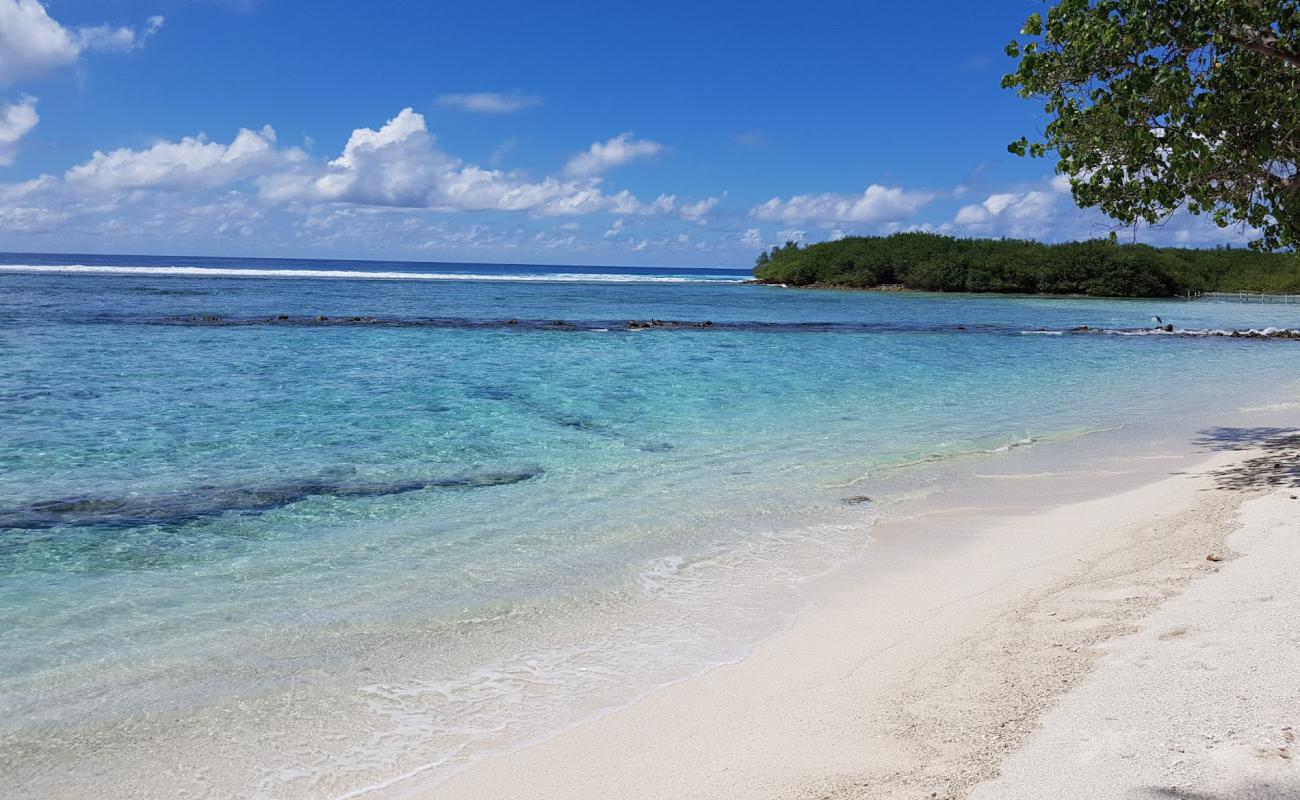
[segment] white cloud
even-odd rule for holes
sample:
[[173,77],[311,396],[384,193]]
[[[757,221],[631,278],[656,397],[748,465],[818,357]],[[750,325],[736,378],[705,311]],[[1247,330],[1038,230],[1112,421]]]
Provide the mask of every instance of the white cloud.
[[144,29],[140,30],[125,26],[98,25],[69,30],[49,16],[43,4],[37,0],[0,0],[0,85],[5,85],[74,63],[82,52],[90,50],[130,51],[141,46],[145,40],[162,26],[164,18],[160,16],[150,17]]
[[36,0],[0,0],[0,84],[9,84],[20,78],[31,76],[76,61],[79,50],[68,31],[49,16],[41,3]]
[[678,202],[674,195],[662,195],[647,204],[625,189],[609,195],[599,186],[600,177],[572,178],[546,177],[533,181],[518,173],[484,168],[461,160],[439,149],[421,114],[407,107],[377,130],[366,128],[355,129],[340,156],[322,167],[304,167],[266,176],[260,182],[263,195],[273,201],[342,202],[364,205],[433,209],[440,211],[521,211],[543,216],[579,215],[605,211],[626,216],[671,213]]
[[143,150],[120,148],[107,153],[96,151],[89,160],[66,171],[65,179],[68,184],[110,192],[139,189],[192,190],[213,188],[260,175],[269,169],[279,168],[302,161],[306,155],[294,148],[285,150],[275,148],[276,133],[269,125],[258,131],[242,129],[229,145],[209,141],[206,136],[186,137],[178,142],[163,141]]
[[632,132],[624,132],[604,142],[593,143],[587,150],[572,157],[565,166],[565,173],[572,177],[592,177],[601,175],[610,169],[621,165],[638,158],[651,157],[660,153],[664,149],[662,144],[648,140],[634,140]]
[[504,93],[492,92],[460,93],[450,93],[441,95],[436,98],[438,105],[474,113],[501,114],[508,114],[530,107],[541,105],[543,100],[540,96],[524,93],[518,90]]
[[677,195],[660,194],[655,200],[648,203],[642,202],[628,190],[621,190],[615,194],[607,197],[607,207],[612,213],[634,215],[653,215],[670,213],[677,207]]
[[[407,108],[379,127],[354,129],[340,153],[331,160],[315,159],[298,147],[280,145],[273,128],[243,129],[229,141],[215,141],[202,134],[152,143],[144,147],[100,151],[62,173],[0,186],[0,239],[27,242],[26,247],[87,247],[111,239],[123,247],[151,247],[167,236],[183,246],[201,247],[250,236],[269,251],[287,247],[345,247],[373,253],[471,248],[498,258],[529,249],[558,248],[575,253],[601,245],[606,227],[612,242],[631,247],[644,240],[646,249],[673,245],[683,223],[697,222],[718,205],[718,198],[682,201],[671,193],[644,200],[628,190],[607,190],[601,177],[532,176],[469,164],[440,149],[421,115]],[[523,213],[535,221],[516,218],[515,228],[444,228],[442,213],[461,211]],[[613,214],[613,226],[593,227],[541,221],[587,214]],[[36,101],[24,97],[21,110],[0,131],[14,143],[29,126],[24,114]],[[659,218],[653,235],[643,239],[628,222],[634,216]],[[536,240],[537,226],[545,224],[545,237]],[[736,234],[721,233],[733,247]]]
[[982,203],[966,205],[960,208],[952,221],[953,225],[963,227],[973,232],[987,234],[998,233],[1022,236],[1041,236],[1049,232],[1056,216],[1056,203],[1058,198],[1069,191],[1068,179],[1064,183],[1057,177],[1047,183],[1047,188],[989,194]]
[[796,195],[784,202],[779,196],[751,209],[751,215],[759,219],[792,223],[811,221],[826,223],[847,222],[891,222],[908,219],[935,196],[931,193],[872,184],[860,195],[844,195],[831,193]]
[[972,204],[961,207],[958,212],[953,222],[958,225],[975,225],[987,223],[993,219],[993,214],[982,205],[976,204]]
[[139,31],[127,26],[113,26],[105,24],[79,28],[72,32],[72,41],[80,52],[94,50],[114,52],[129,52],[143,46],[145,42],[163,26],[165,18],[159,14],[148,18],[145,28]]
[[619,234],[623,229],[625,224],[623,219],[619,218],[614,221],[610,227],[610,228],[605,231],[602,238],[608,239]]
[[11,165],[15,160],[20,140],[35,127],[39,120],[35,107],[37,99],[30,96],[25,96],[17,102],[0,106],[0,166]]
[[757,228],[748,228],[742,235],[740,240],[742,245],[746,247],[754,248],[763,246],[763,240],[761,230]]
[[698,221],[705,217],[710,211],[717,206],[721,198],[717,197],[710,197],[691,203],[682,204],[679,211],[680,216],[689,221]]

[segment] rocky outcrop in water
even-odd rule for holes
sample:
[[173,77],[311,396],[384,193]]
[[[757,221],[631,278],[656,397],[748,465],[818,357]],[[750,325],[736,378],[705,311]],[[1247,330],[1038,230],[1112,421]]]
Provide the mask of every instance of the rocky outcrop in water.
[[679,321],[652,319],[648,320],[629,320],[626,327],[630,330],[659,329],[704,328],[713,327],[713,323],[709,321]]
[[1068,334],[1146,335],[1262,339],[1300,339],[1300,330],[1273,328],[1241,330],[1185,330],[1166,323],[1158,327],[1116,329],[1081,325],[1065,329],[1038,328],[1032,331],[1000,323],[898,323],[840,321],[828,322],[791,322],[684,320],[535,320],[517,319],[378,317],[357,315],[337,316],[293,316],[282,314],[269,317],[225,317],[214,314],[193,314],[158,318],[105,317],[93,320],[97,322],[228,327],[255,326],[322,327],[350,326],[447,329],[498,329],[522,332],[553,332],[596,333],[658,331],[720,331],[774,333],[952,333],[991,335],[1019,335],[1028,333],[1058,336]]

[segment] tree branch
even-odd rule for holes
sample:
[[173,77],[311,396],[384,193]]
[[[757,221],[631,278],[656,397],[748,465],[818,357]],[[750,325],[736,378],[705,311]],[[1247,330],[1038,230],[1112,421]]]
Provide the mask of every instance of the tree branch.
[[1231,42],[1245,48],[1264,55],[1281,60],[1300,70],[1300,56],[1281,49],[1261,39],[1249,39],[1229,34],[1226,38]]

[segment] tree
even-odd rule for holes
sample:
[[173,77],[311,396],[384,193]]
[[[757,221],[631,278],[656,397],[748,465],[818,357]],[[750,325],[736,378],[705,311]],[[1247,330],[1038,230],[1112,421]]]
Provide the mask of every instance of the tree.
[[1300,246],[1300,3],[1295,0],[1061,0],[1043,16],[1032,14],[1021,31],[1026,39],[1009,43],[1006,53],[1019,61],[1016,71],[1003,77],[1002,85],[1027,98],[1040,98],[1052,118],[1038,143],[1022,138],[1008,147],[1014,154],[1040,156],[1056,152],[1059,172],[1069,177],[1075,201],[1086,207],[1097,207],[1123,224],[1161,224],[1183,206],[1194,214],[1209,213],[1219,226],[1241,225],[1258,230],[1257,249]]

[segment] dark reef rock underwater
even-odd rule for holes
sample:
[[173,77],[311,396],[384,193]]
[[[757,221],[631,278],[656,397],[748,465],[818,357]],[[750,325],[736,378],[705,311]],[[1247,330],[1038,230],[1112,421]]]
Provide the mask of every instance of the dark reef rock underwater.
[[270,317],[225,317],[216,314],[199,313],[166,317],[149,321],[157,324],[178,325],[202,325],[226,327],[267,325],[290,326],[370,326],[471,329],[504,327],[531,330],[560,330],[579,331],[604,330],[621,327],[626,330],[662,329],[667,330],[694,329],[706,329],[714,327],[713,321],[665,320],[629,320],[623,326],[605,321],[527,320],[512,318],[507,320],[439,318],[386,318],[353,315],[332,317],[327,315],[300,317],[281,314]]
[[1192,338],[1203,338],[1207,337],[1220,338],[1273,339],[1300,340],[1300,329],[1291,329],[1269,328],[1261,330],[1250,329],[1246,330],[1178,330],[1171,324],[1165,324],[1154,328],[1115,329],[1091,327],[1084,324],[1067,329],[1069,333],[1084,334],[1137,334],[1159,331],[1177,336]]
[[[316,316],[296,317],[285,314],[268,317],[225,317],[214,314],[190,314],[157,318],[106,318],[100,321],[171,325],[227,327],[255,326],[332,327],[348,326],[474,330],[491,329],[540,332],[679,331],[740,331],[770,333],[802,333],[821,332],[874,333],[953,332],[1004,335],[1024,333],[1019,327],[987,323],[925,325],[921,324],[837,321],[833,322],[783,322],[637,319],[629,320],[553,320],[450,318],[419,318],[356,316]],[[1124,334],[1162,332],[1172,336],[1300,340],[1300,329],[1228,330],[1181,330],[1168,323],[1154,328],[1114,329],[1081,325],[1059,331],[1040,327],[1038,333],[1105,334]]]
[[679,321],[652,319],[648,320],[629,320],[626,326],[630,330],[637,330],[661,328],[675,329],[680,328],[709,328],[713,326],[712,321]]
[[490,471],[399,481],[366,481],[333,479],[325,477],[295,479],[248,486],[199,486],[189,490],[153,497],[76,497],[37,501],[13,508],[0,509],[0,529],[44,529],[63,526],[139,527],[145,525],[175,525],[229,513],[259,513],[286,506],[313,496],[344,497],[375,497],[436,488],[467,489],[505,485],[528,480],[542,474],[539,468],[512,471]]

